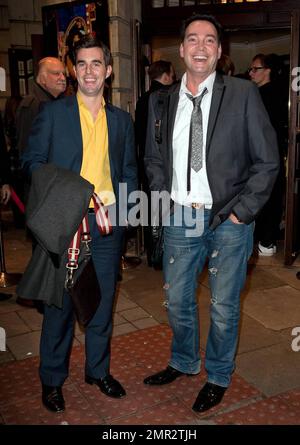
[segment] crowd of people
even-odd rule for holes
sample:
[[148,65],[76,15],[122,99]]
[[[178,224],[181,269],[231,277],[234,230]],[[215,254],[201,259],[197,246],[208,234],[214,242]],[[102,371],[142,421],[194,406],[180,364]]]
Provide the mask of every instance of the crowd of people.
[[[10,185],[15,187],[22,200],[32,208],[30,186],[36,179],[36,173],[47,164],[53,164],[61,171],[72,173],[75,183],[80,177],[89,182],[108,210],[120,206],[119,183],[126,183],[128,194],[141,188],[149,198],[152,192],[167,192],[171,198],[168,214],[170,224],[163,226],[164,245],[163,271],[166,306],[173,335],[169,362],[163,370],[144,379],[145,385],[165,385],[184,375],[197,375],[201,369],[198,311],[196,292],[199,274],[208,260],[211,295],[210,329],[206,347],[205,369],[207,373],[207,381],[196,397],[192,409],[197,412],[204,412],[221,402],[234,373],[240,312],[240,295],[246,279],[247,262],[253,251],[253,240],[257,241],[259,255],[275,255],[282,215],[285,187],[286,130],[287,126],[286,97],[276,94],[280,80],[280,66],[275,55],[258,54],[252,59],[247,80],[235,75],[235,67],[229,56],[222,54],[222,27],[212,15],[195,14],[183,22],[179,52],[185,67],[184,76],[177,82],[173,63],[163,60],[154,61],[147,69],[151,87],[137,101],[134,122],[129,114],[105,101],[104,88],[112,70],[112,58],[109,48],[96,38],[88,35],[83,36],[74,43],[74,71],[77,87],[76,94],[69,96],[64,95],[67,85],[64,65],[58,58],[46,57],[41,59],[31,95],[21,98],[12,98],[6,112],[6,135],[10,148],[8,152],[4,132],[1,127],[1,167],[2,203],[7,204],[10,198]],[[112,311],[127,222],[116,220],[109,235],[101,235],[94,201],[89,195],[87,213],[91,236],[90,250],[102,296],[98,309],[86,328],[85,383],[96,385],[107,396],[117,398],[124,397],[127,391],[110,373],[110,345],[112,330]],[[72,300],[61,280],[61,267],[55,266],[58,271],[49,281],[49,292],[42,292],[26,271],[17,290],[20,304],[42,307],[43,317],[39,369],[44,407],[53,412],[65,411],[63,385],[69,374],[69,360],[75,322]],[[57,206],[52,204],[51,210],[59,218],[63,209],[81,214],[82,210],[67,187],[60,190]],[[153,248],[150,226],[144,228],[144,246],[149,267]],[[70,241],[69,227],[58,227],[49,236]],[[33,236],[33,258],[38,255],[41,241]],[[9,168],[9,152],[16,162]],[[187,224],[187,214],[192,225]]]

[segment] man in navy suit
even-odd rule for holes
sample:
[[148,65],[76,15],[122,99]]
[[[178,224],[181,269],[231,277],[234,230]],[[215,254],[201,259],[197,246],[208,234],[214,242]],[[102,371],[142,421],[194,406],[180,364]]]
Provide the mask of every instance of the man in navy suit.
[[[77,95],[46,104],[37,117],[33,125],[27,148],[23,156],[23,167],[29,177],[33,170],[46,163],[51,163],[78,173],[95,186],[95,190],[109,210],[120,206],[119,184],[124,183],[127,187],[127,194],[137,189],[137,174],[135,154],[133,124],[129,114],[105,102],[103,95],[105,80],[110,76],[112,69],[111,53],[103,43],[90,36],[84,36],[76,45],[74,51],[75,63],[74,67],[78,83]],[[112,311],[121,254],[125,223],[118,218],[114,225],[112,235],[101,236],[97,226],[92,201],[89,210],[89,222],[92,239],[91,247],[93,260],[100,286],[102,298],[96,313],[86,328],[86,339],[85,383],[97,385],[105,395],[117,398],[125,396],[126,392],[122,386],[109,372],[110,356],[110,344],[112,328]],[[61,412],[66,408],[61,387],[68,376],[69,358],[73,339],[74,321],[73,307],[70,296],[62,288],[63,296],[62,308],[52,304],[45,304],[40,350],[40,377],[42,384],[42,403],[52,412]],[[69,204],[66,199],[66,212]]]
[[[174,205],[169,226],[164,226],[164,252],[163,265],[168,314],[173,333],[170,362],[165,369],[144,379],[144,384],[159,385],[167,384],[186,374],[198,374],[201,366],[198,312],[196,293],[199,275],[208,257],[209,282],[211,291],[210,326],[206,349],[205,366],[207,373],[207,382],[197,396],[193,408],[197,412],[203,412],[220,403],[231,380],[237,344],[240,309],[240,293],[245,282],[248,258],[252,253],[254,220],[268,199],[278,173],[279,165],[275,134],[256,87],[248,81],[222,75],[216,72],[217,62],[221,55],[221,26],[213,16],[196,14],[184,22],[181,36],[180,55],[185,63],[186,71],[180,84],[171,88],[162,119],[157,117],[159,95],[155,93],[150,97],[147,140],[145,162],[151,191],[168,191]],[[158,127],[162,133],[157,137]]]

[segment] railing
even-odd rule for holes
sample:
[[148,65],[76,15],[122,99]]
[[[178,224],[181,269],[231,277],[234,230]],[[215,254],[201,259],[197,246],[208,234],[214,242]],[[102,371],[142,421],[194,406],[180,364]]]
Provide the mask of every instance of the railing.
[[260,3],[273,1],[275,0],[152,0],[152,8],[170,7],[174,7],[193,6],[209,4],[212,5],[218,4],[247,3],[255,2]]

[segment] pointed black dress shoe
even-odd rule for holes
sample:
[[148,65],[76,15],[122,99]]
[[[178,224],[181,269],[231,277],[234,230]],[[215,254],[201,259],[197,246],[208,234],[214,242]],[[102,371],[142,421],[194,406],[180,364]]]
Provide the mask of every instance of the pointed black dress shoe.
[[144,379],[144,384],[151,385],[164,385],[172,382],[177,378],[186,374],[182,372],[175,369],[168,365],[166,369],[148,377]]
[[227,388],[214,384],[207,382],[202,389],[201,389],[193,406],[192,409],[197,412],[204,412],[219,404],[221,401]]
[[44,405],[49,411],[59,413],[59,412],[63,412],[65,409],[65,403],[62,392],[62,388],[60,387],[56,387],[44,385],[42,385],[42,401]]
[[93,378],[87,375],[85,377],[85,381],[86,383],[91,385],[96,384],[103,393],[109,397],[118,398],[124,397],[126,395],[126,391],[125,390],[119,382],[115,379],[114,379],[112,375],[108,374],[108,375],[101,379],[102,378],[99,379]]

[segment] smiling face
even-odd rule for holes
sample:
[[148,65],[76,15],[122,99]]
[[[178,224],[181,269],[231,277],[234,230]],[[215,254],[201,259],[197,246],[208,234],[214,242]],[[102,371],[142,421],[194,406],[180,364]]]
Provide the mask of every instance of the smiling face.
[[91,48],[80,48],[76,57],[76,65],[74,68],[78,84],[78,89],[82,96],[95,97],[102,94],[104,89],[105,79],[109,77],[112,71],[111,65],[105,65],[105,61],[103,51],[100,47],[93,47]]
[[204,20],[194,20],[186,29],[184,39],[180,46],[180,55],[184,60],[186,67],[187,79],[191,81],[203,82],[209,75],[215,71],[217,62],[221,55],[221,45],[218,39],[217,31],[213,24]]

